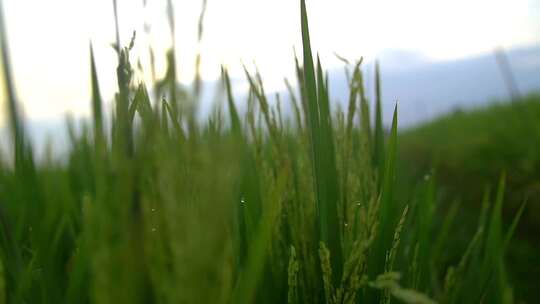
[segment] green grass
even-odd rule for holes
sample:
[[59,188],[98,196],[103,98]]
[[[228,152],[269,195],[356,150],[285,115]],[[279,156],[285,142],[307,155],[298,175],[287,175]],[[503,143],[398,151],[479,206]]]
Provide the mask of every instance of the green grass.
[[470,216],[478,213],[486,185],[495,186],[502,171],[506,173],[505,206],[503,210],[503,218],[506,224],[510,225],[516,212],[526,203],[522,219],[517,229],[517,238],[512,243],[509,254],[511,273],[519,282],[517,290],[521,296],[533,299],[539,295],[536,287],[540,270],[533,262],[540,253],[538,249],[540,242],[538,235],[540,231],[540,147],[540,98],[536,93],[513,103],[499,103],[465,112],[461,111],[446,115],[433,121],[400,133],[401,146],[399,155],[402,195],[406,196],[414,186],[415,182],[434,166],[441,194],[444,201],[460,200],[463,208],[462,217],[465,223],[476,220]]
[[[71,132],[70,151],[66,161],[50,159],[34,164],[31,145],[25,142],[23,122],[17,113],[15,93],[10,89],[8,108],[13,129],[15,165],[7,161],[0,162],[0,303],[398,303],[512,303],[514,299],[504,264],[505,245],[513,230],[502,229],[501,212],[504,178],[493,203],[487,197],[474,234],[462,235],[469,243],[454,261],[445,252],[454,245],[447,236],[459,232],[456,218],[442,209],[436,196],[436,183],[432,178],[421,182],[419,194],[408,200],[396,195],[397,123],[398,108],[394,112],[390,136],[383,136],[380,93],[375,101],[375,125],[369,122],[371,102],[365,96],[360,61],[352,67],[348,112],[332,109],[326,76],[318,57],[315,63],[310,45],[306,6],[301,0],[303,64],[297,64],[297,90],[288,83],[295,116],[282,116],[279,104],[270,103],[259,73],[245,72],[251,89],[247,101],[235,101],[227,71],[223,68],[223,88],[226,98],[208,118],[206,123],[198,124],[194,118],[199,87],[193,93],[177,87],[174,49],[167,54],[169,67],[166,76],[152,85],[157,98],[150,98],[146,83],[134,83],[129,55],[133,42],[127,47],[117,46],[119,62],[117,72],[119,89],[110,126],[105,122],[94,59],[90,52],[93,121],[84,123],[81,133]],[[3,63],[9,62],[4,27],[1,23]],[[247,113],[238,112],[235,102],[247,102]],[[4,63],[4,82],[11,83],[10,68]],[[382,87],[377,77],[377,92]],[[174,29],[173,15],[169,22]]]

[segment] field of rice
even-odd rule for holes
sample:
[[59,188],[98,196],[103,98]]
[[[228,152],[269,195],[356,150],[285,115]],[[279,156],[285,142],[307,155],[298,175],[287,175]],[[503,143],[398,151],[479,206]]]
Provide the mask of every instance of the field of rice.
[[[111,120],[104,109],[95,64],[92,54],[92,119],[83,123],[80,133],[70,124],[69,152],[64,160],[50,156],[38,162],[26,131],[13,83],[4,25],[0,24],[3,81],[6,92],[10,127],[11,153],[0,162],[0,303],[425,303],[516,303],[505,265],[505,253],[524,206],[519,208],[511,225],[504,226],[501,219],[505,186],[504,174],[495,192],[485,194],[475,233],[460,236],[468,240],[466,248],[457,248],[450,237],[460,224],[456,206],[439,204],[436,178],[426,175],[413,199],[403,199],[396,194],[397,104],[390,130],[383,128],[379,73],[375,80],[376,100],[366,98],[361,61],[349,64],[349,97],[347,109],[338,109],[329,99],[327,76],[311,47],[305,2],[300,0],[303,47],[296,62],[297,80],[290,80],[289,95],[270,103],[260,73],[245,71],[250,87],[246,100],[236,100],[226,68],[222,69],[223,100],[217,101],[210,116],[201,123],[196,117],[199,87],[187,91],[177,85],[174,48],[167,55],[169,68],[165,78],[151,85],[135,81],[129,55],[132,45],[116,47],[118,88]],[[293,110],[290,116],[282,112],[285,105]],[[239,111],[237,104],[246,104],[247,111]]]

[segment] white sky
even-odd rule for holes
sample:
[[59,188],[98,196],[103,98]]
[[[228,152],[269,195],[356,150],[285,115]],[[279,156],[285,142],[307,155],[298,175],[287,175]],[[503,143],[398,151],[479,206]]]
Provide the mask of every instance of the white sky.
[[[465,57],[490,51],[497,46],[511,47],[538,43],[540,39],[540,0],[413,0],[401,1],[379,0],[333,1],[307,0],[313,49],[318,50],[326,68],[340,65],[333,52],[354,60],[361,56],[372,58],[385,49],[399,49],[415,51],[435,60]],[[107,99],[111,97],[116,88],[115,72],[116,56],[110,45],[114,40],[114,28],[112,0],[3,0],[10,45],[12,65],[19,96],[24,101],[25,115],[33,119],[49,119],[70,112],[76,115],[86,115],[90,112],[89,93],[89,40],[93,42],[103,94]],[[208,0],[204,37],[201,45],[203,78],[211,79],[218,78],[221,64],[227,65],[234,76],[243,77],[240,60],[249,64],[255,60],[269,89],[281,86],[283,76],[293,77],[293,45],[300,51],[299,0]],[[133,29],[138,32],[132,63],[139,57],[149,71],[147,47],[150,41],[156,49],[159,73],[163,73],[165,50],[171,44],[166,15],[166,0],[148,0],[147,8],[143,10],[142,0],[118,0],[122,42],[127,45]],[[175,1],[176,33],[179,77],[182,81],[189,82],[194,74],[194,57],[199,47],[196,41],[198,19],[201,7],[201,0]],[[144,19],[153,25],[151,37],[145,36],[143,29]]]

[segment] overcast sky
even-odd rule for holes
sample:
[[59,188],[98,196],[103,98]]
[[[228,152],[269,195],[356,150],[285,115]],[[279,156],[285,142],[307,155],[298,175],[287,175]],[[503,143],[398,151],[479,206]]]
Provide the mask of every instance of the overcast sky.
[[[334,56],[334,52],[350,59],[363,57],[374,58],[384,50],[393,49],[412,51],[431,60],[441,60],[466,57],[488,52],[501,45],[507,48],[540,43],[540,0],[413,0],[401,1],[379,0],[331,1],[307,0],[313,48],[318,51],[326,68],[335,67],[341,64]],[[100,83],[107,99],[115,90],[115,54],[110,45],[115,39],[112,0],[3,0],[13,68],[19,96],[24,102],[26,116],[35,119],[48,119],[70,112],[76,115],[85,115],[90,112],[89,95],[89,41],[93,43],[96,54]],[[194,73],[194,56],[199,49],[202,53],[202,70],[204,79],[218,78],[221,64],[228,65],[233,75],[242,76],[240,62],[251,63],[255,60],[270,90],[280,86],[283,76],[293,76],[293,46],[300,50],[299,1],[289,0],[208,0],[202,45],[197,44],[197,22],[203,1],[195,0],[174,1],[180,79],[188,84]],[[165,0],[147,0],[147,7],[143,10],[143,0],[118,0],[122,42],[127,44],[133,30],[138,32],[133,58],[139,58],[148,69],[148,43],[152,44],[157,53],[158,72],[163,73],[164,51],[171,45],[170,32],[168,27]],[[151,36],[144,35],[143,26],[145,21],[151,24]]]

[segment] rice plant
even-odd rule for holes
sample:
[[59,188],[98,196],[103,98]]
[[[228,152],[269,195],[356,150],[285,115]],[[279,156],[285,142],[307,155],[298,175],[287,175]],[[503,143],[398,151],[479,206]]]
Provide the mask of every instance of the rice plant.
[[[25,140],[25,130],[12,85],[5,28],[0,24],[3,69],[3,80],[7,84],[14,163],[0,162],[0,303],[412,303],[513,303],[512,286],[505,273],[504,253],[513,228],[504,233],[500,217],[505,181],[502,177],[493,205],[487,192],[483,212],[478,221],[478,228],[458,261],[449,260],[444,249],[454,247],[447,239],[456,226],[454,211],[438,204],[434,177],[421,182],[421,191],[409,202],[393,195],[397,141],[397,105],[388,136],[382,126],[380,76],[376,76],[375,123],[370,122],[372,102],[365,95],[361,60],[350,66],[348,111],[334,109],[328,90],[328,81],[320,61],[312,56],[305,2],[301,0],[302,58],[297,60],[297,83],[287,80],[288,96],[278,99],[290,101],[295,115],[283,115],[279,103],[271,103],[260,74],[245,72],[250,85],[247,100],[235,100],[227,70],[222,68],[222,88],[226,97],[204,123],[197,123],[194,110],[201,83],[197,81],[192,93],[177,86],[174,48],[168,52],[168,73],[154,84],[151,91],[146,83],[135,83],[129,55],[135,39],[126,47],[116,43],[118,88],[111,123],[105,120],[95,60],[90,46],[92,120],[83,124],[82,132],[71,132],[70,151],[65,162],[52,159],[34,163],[31,144]],[[238,102],[246,102],[248,110],[244,113],[235,108]],[[169,23],[174,30],[174,15],[169,15]]]

